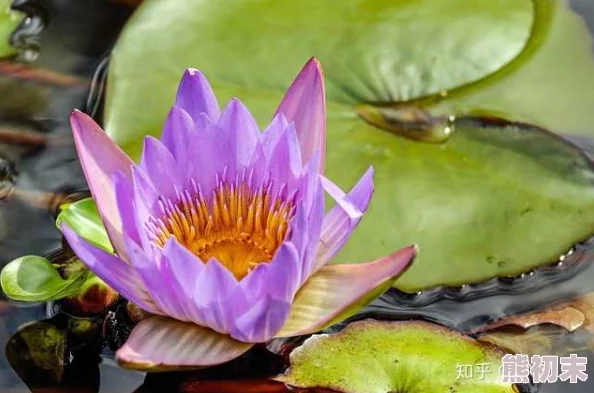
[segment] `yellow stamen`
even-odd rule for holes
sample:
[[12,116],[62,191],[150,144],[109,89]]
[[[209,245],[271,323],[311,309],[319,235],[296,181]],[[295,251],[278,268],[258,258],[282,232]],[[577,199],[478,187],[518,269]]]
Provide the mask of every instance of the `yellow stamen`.
[[163,248],[170,236],[174,236],[178,241],[205,262],[212,258],[216,258],[240,280],[261,263],[268,263],[286,237],[294,208],[293,202],[285,200],[282,195],[270,196],[270,187],[265,187],[255,190],[243,183],[229,185],[220,181],[208,203],[198,190],[192,194],[187,191],[179,193],[176,201],[160,199],[163,216],[159,218],[152,218],[147,226],[153,242]]

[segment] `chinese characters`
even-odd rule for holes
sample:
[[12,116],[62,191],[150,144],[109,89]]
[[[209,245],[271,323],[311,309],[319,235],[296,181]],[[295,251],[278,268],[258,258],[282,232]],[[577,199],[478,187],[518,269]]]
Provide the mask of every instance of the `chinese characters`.
[[[502,359],[502,365],[500,369],[500,374],[504,383],[530,383],[530,376],[534,383],[554,383],[558,381],[568,381],[571,383],[585,382],[588,378],[586,370],[587,366],[587,357],[578,357],[575,353],[565,357],[553,356],[544,356],[536,355],[530,356],[522,354],[506,354]],[[477,379],[484,380],[488,374],[492,373],[492,365],[488,363],[471,365],[469,364],[457,364],[457,379]]]

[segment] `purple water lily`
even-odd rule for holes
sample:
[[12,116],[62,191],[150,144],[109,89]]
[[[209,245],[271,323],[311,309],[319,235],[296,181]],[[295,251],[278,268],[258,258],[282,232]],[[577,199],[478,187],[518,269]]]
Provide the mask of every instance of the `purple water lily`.
[[[252,116],[239,100],[233,99],[222,112],[208,82],[198,70],[189,69],[183,76],[174,105],[166,121],[161,140],[146,136],[140,165],[134,164],[89,117],[80,112],[73,112],[71,122],[78,154],[91,191],[116,253],[112,254],[91,244],[64,224],[62,230],[72,248],[93,272],[130,301],[153,315],[138,324],[125,344],[117,353],[118,362],[128,367],[152,370],[215,365],[238,357],[253,345],[273,338],[313,333],[346,316],[351,309],[380,295],[409,264],[416,254],[416,247],[412,246],[375,261],[362,264],[326,264],[347,241],[368,207],[373,191],[371,167],[347,195],[322,175],[325,150],[325,97],[323,77],[318,61],[313,58],[299,74],[287,93],[268,127],[261,133]],[[325,215],[324,192],[335,200],[335,206]]]

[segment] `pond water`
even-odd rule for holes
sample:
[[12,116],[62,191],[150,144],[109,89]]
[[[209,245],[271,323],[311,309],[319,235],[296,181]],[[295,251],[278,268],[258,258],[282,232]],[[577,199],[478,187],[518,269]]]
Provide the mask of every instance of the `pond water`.
[[[0,265],[24,254],[44,255],[61,247],[61,237],[54,224],[57,207],[63,201],[88,194],[85,181],[75,155],[67,118],[72,108],[79,108],[100,117],[103,83],[108,55],[121,28],[134,9],[128,2],[97,0],[16,0],[15,5],[31,15],[13,38],[22,51],[18,64],[0,60],[0,255]],[[493,319],[541,308],[549,304],[594,291],[594,243],[578,245],[562,264],[541,269],[519,278],[495,280],[472,287],[437,289],[412,296],[390,291],[353,318],[372,318],[391,319],[422,318],[467,332]],[[288,392],[281,384],[265,382],[265,377],[281,371],[284,366],[283,360],[260,349],[246,360],[200,374],[145,375],[139,372],[126,371],[117,367],[108,351],[102,361],[92,359],[81,365],[76,362],[69,367],[62,385],[47,383],[35,376],[35,371],[14,370],[4,355],[0,356],[0,392],[14,393],[27,392],[166,392],[181,391],[208,392]],[[14,304],[0,298],[0,346],[4,348],[18,329],[27,323],[44,319],[53,314],[47,305]],[[562,382],[542,385],[537,391],[548,393],[589,393],[594,391],[594,377],[584,383],[574,384]],[[590,29],[594,34],[594,3],[590,0],[572,0],[572,7],[586,19]],[[567,137],[594,157],[594,141],[571,135]],[[560,344],[582,348],[579,341],[589,338],[566,337]],[[248,380],[241,383],[224,381],[226,379]],[[535,391],[535,386],[524,386],[525,391]],[[583,351],[593,364],[594,355]],[[25,382],[18,374],[28,376]]]

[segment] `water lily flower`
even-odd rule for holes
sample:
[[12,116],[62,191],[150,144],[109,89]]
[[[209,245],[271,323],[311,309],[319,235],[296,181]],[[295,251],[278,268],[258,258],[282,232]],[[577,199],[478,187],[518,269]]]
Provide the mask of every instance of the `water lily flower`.
[[[178,90],[176,100],[166,120],[161,139],[145,137],[140,164],[136,165],[89,117],[75,110],[70,119],[77,151],[89,186],[115,251],[111,253],[93,245],[63,223],[61,228],[71,247],[93,272],[127,299],[152,315],[138,324],[116,356],[120,364],[132,368],[152,370],[209,366],[225,362],[239,356],[255,344],[275,338],[312,333],[352,314],[353,307],[359,307],[385,291],[414,258],[417,247],[412,246],[372,262],[357,264],[327,264],[346,242],[366,211],[373,192],[372,167],[347,194],[323,175],[325,148],[325,97],[323,77],[318,60],[312,59],[298,75],[279,106],[270,124],[261,132],[251,114],[241,102],[233,98],[222,112],[204,75],[194,69],[186,70]],[[337,202],[325,215],[324,194],[328,194]]]

